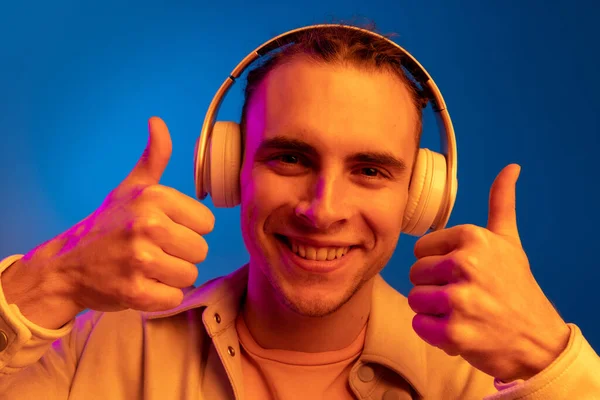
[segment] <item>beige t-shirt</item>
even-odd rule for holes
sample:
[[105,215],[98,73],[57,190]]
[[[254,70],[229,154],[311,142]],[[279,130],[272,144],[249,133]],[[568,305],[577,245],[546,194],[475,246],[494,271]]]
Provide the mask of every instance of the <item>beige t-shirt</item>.
[[251,335],[240,312],[236,321],[236,327],[240,341],[241,358],[244,383],[245,397],[250,400],[290,400],[351,399],[355,398],[349,386],[348,381],[350,370],[363,349],[366,331],[366,326],[352,343],[347,347],[338,351],[334,351],[318,353],[308,353],[275,349],[264,349],[257,344]]

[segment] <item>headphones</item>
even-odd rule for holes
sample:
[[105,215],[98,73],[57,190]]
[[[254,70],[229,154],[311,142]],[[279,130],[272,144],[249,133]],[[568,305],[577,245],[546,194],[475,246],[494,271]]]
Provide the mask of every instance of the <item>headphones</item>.
[[451,120],[441,93],[428,73],[413,56],[390,39],[368,30],[353,26],[333,24],[318,24],[292,30],[270,39],[244,58],[235,68],[220,87],[209,105],[195,149],[194,174],[197,198],[202,201],[209,193],[216,207],[234,207],[240,204],[240,188],[239,177],[243,155],[242,138],[239,123],[215,121],[218,110],[226,94],[235,81],[251,63],[277,49],[294,42],[298,34],[312,29],[345,28],[359,31],[390,43],[400,50],[406,57],[402,65],[422,87],[423,93],[432,104],[440,134],[441,143],[444,155],[425,148],[419,150],[410,182],[408,200],[403,218],[402,232],[414,236],[422,236],[429,230],[443,229],[447,223],[454,205],[457,191],[457,158],[456,141]]

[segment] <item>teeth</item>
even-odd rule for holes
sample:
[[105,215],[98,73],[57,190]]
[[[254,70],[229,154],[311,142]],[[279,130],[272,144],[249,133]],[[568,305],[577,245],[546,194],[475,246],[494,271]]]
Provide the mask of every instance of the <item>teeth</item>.
[[336,258],[336,254],[337,252],[335,248],[329,248],[327,252],[327,260],[332,260]]
[[332,260],[343,257],[350,249],[350,247],[338,248],[325,247],[321,248],[317,248],[309,246],[300,245],[290,240],[291,246],[292,251],[300,256],[309,260],[316,260],[321,261],[328,260]]
[[328,256],[328,248],[319,248],[316,253],[316,259],[321,260],[326,260]]

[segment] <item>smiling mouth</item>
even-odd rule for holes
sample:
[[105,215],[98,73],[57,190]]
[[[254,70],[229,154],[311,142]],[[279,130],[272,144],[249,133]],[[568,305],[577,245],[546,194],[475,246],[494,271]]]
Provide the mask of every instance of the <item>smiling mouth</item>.
[[324,261],[331,261],[342,258],[348,254],[355,246],[345,247],[315,247],[301,244],[283,235],[275,234],[275,236],[278,240],[286,245],[293,253],[302,258],[307,260]]

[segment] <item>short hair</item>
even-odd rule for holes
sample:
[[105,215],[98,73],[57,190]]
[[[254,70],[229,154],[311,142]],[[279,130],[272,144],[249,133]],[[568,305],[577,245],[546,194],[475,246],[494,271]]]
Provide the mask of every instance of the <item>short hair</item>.
[[[382,39],[356,29],[349,29],[341,25],[322,28],[310,29],[299,33],[293,43],[280,48],[271,55],[266,56],[266,61],[250,70],[247,75],[241,119],[242,141],[245,142],[247,115],[250,102],[255,91],[265,78],[274,68],[299,56],[307,56],[310,60],[327,64],[348,65],[369,70],[381,70],[393,73],[404,83],[408,90],[417,113],[417,125],[415,129],[415,137],[418,148],[422,131],[422,110],[427,104],[427,97],[421,87],[407,71],[404,65],[405,54],[388,40]],[[374,26],[372,24],[361,28],[376,33]],[[383,35],[388,39],[392,35]]]

